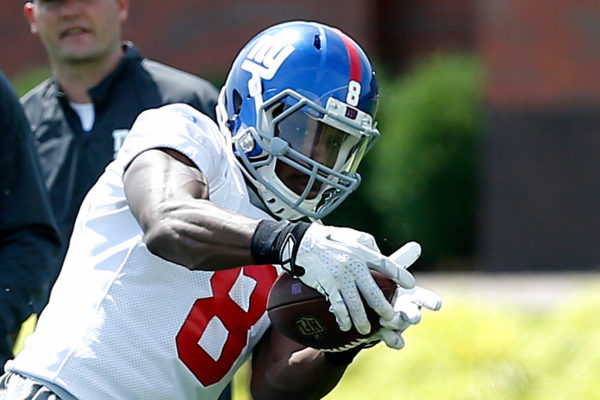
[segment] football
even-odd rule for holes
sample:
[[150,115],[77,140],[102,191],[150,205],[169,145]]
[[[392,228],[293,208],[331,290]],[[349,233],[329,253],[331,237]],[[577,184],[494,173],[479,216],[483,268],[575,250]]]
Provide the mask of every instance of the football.
[[[327,299],[317,291],[311,288],[287,273],[282,273],[275,282],[270,292],[267,303],[268,314],[274,328],[300,344],[320,350],[338,351],[350,348],[370,336],[379,329],[379,315],[364,302],[368,318],[371,324],[371,333],[362,336],[353,326],[349,331],[345,332],[340,329],[333,314],[329,310],[330,305]],[[386,297],[391,302],[397,286],[394,282],[378,272],[371,270],[372,275]]]

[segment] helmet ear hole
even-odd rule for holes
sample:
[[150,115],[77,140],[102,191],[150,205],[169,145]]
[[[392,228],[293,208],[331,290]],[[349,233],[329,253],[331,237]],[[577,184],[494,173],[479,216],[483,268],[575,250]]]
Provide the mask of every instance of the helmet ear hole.
[[314,38],[313,42],[313,46],[318,50],[321,50],[321,40],[319,35],[315,35]]
[[242,98],[238,91],[237,90],[233,90],[233,107],[235,111],[235,115],[238,115],[240,111],[242,103]]
[[[233,109],[233,113],[230,114],[226,122],[227,127],[231,132],[235,132],[239,114],[241,110],[242,102],[242,98],[238,91],[234,89],[232,92],[232,100],[231,98]],[[225,99],[226,103],[229,100]]]
[[284,103],[280,103],[282,102],[278,103],[272,108],[271,115],[273,119],[283,113],[285,107]]

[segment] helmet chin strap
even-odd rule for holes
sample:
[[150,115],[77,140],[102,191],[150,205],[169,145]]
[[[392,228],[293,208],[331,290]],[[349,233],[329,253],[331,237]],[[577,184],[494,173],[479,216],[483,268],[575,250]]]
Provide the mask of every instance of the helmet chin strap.
[[248,186],[249,199],[251,204],[260,209],[266,213],[280,219],[280,217],[272,213],[269,209],[265,203],[263,199],[257,192],[259,190],[257,186],[254,185],[246,175]]
[[257,189],[261,194],[262,200],[269,210],[270,213],[279,219],[292,220],[296,220],[305,216],[298,211],[293,209],[286,204],[264,187],[264,185],[259,184],[259,186]]
[[268,190],[259,182],[254,179],[241,164],[238,159],[238,161],[249,184],[248,190],[251,204],[273,216],[279,220],[296,220],[305,216],[298,211],[291,208]]
[[[251,200],[252,204],[258,207],[272,215],[278,219],[296,220],[307,216],[303,212],[290,206],[269,189],[263,184],[253,177],[240,158],[236,156],[236,161],[241,168],[245,177],[252,187],[252,191]],[[257,172],[272,184],[273,179],[279,179],[275,176],[274,169],[275,163],[258,168],[264,171]],[[302,203],[302,205],[317,209],[318,199],[308,200],[305,199]],[[289,193],[293,192],[282,183],[277,186],[278,190],[284,190]],[[309,219],[315,220],[313,217]],[[263,170],[268,168],[268,171]]]
[[[280,220],[284,219],[291,220],[295,220],[304,217],[302,213],[290,207],[269,190],[252,175],[248,170],[248,168],[240,158],[245,156],[234,155],[235,162],[238,164],[249,186],[249,190],[250,200],[252,204],[271,215]],[[229,138],[228,142],[233,152],[235,146],[229,134]]]

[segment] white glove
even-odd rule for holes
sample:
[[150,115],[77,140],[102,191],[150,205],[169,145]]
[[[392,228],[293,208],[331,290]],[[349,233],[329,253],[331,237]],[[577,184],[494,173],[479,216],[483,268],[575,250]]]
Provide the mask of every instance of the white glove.
[[408,289],[412,288],[415,282],[413,277],[405,268],[414,262],[420,254],[420,246],[414,242],[404,245],[402,255],[396,262],[381,254],[373,237],[369,234],[348,228],[325,226],[313,222],[306,231],[298,247],[294,264],[303,268],[305,272],[298,277],[303,282],[326,296],[331,304],[330,310],[335,316],[338,324],[343,331],[349,330],[353,323],[360,334],[368,334],[371,329],[361,297],[385,320],[393,321],[397,313],[386,299],[369,272],[369,268],[377,270],[394,281],[401,287]]
[[395,349],[400,349],[404,347],[404,341],[401,335],[409,326],[414,325],[420,322],[422,316],[421,309],[423,307],[433,311],[439,310],[442,305],[442,300],[439,295],[422,287],[417,286],[408,290],[399,287],[396,291],[394,303],[395,316],[389,320],[380,319],[380,323],[382,327],[369,341],[381,340],[389,347]]
[[[435,312],[442,307],[442,300],[440,296],[432,291],[416,285],[414,288],[407,290],[399,287],[396,291],[395,296],[393,301],[395,314],[393,318],[389,320],[380,319],[380,324],[382,327],[373,337],[373,339],[383,341],[389,348],[400,349],[404,347],[404,341],[401,335],[410,325],[414,325],[420,322],[421,318],[421,308],[424,307]],[[405,246],[404,246],[388,257],[394,261],[408,267],[406,261],[410,259],[410,255],[406,254]]]

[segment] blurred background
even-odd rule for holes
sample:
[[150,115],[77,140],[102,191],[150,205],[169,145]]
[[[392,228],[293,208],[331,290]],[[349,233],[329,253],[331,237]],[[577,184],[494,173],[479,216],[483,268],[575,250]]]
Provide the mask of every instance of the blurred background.
[[[290,19],[316,20],[342,29],[362,45],[379,72],[381,99],[377,118],[382,137],[359,170],[364,180],[358,191],[325,221],[330,224],[347,225],[373,233],[384,253],[390,253],[407,240],[419,240],[425,252],[412,270],[420,282],[444,295],[445,305],[440,315],[425,315],[422,324],[407,333],[407,349],[400,354],[378,347],[361,355],[329,399],[361,398],[361,386],[370,399],[497,399],[600,398],[600,388],[591,382],[600,372],[598,350],[600,319],[597,272],[600,267],[600,156],[600,3],[596,0],[330,0],[192,1],[132,0],[124,37],[137,45],[143,55],[205,77],[220,87],[232,60],[248,39],[265,27]],[[0,2],[0,65],[21,95],[49,74],[45,53],[37,37],[30,34],[22,12],[22,1]],[[248,396],[239,390],[238,399]]]

